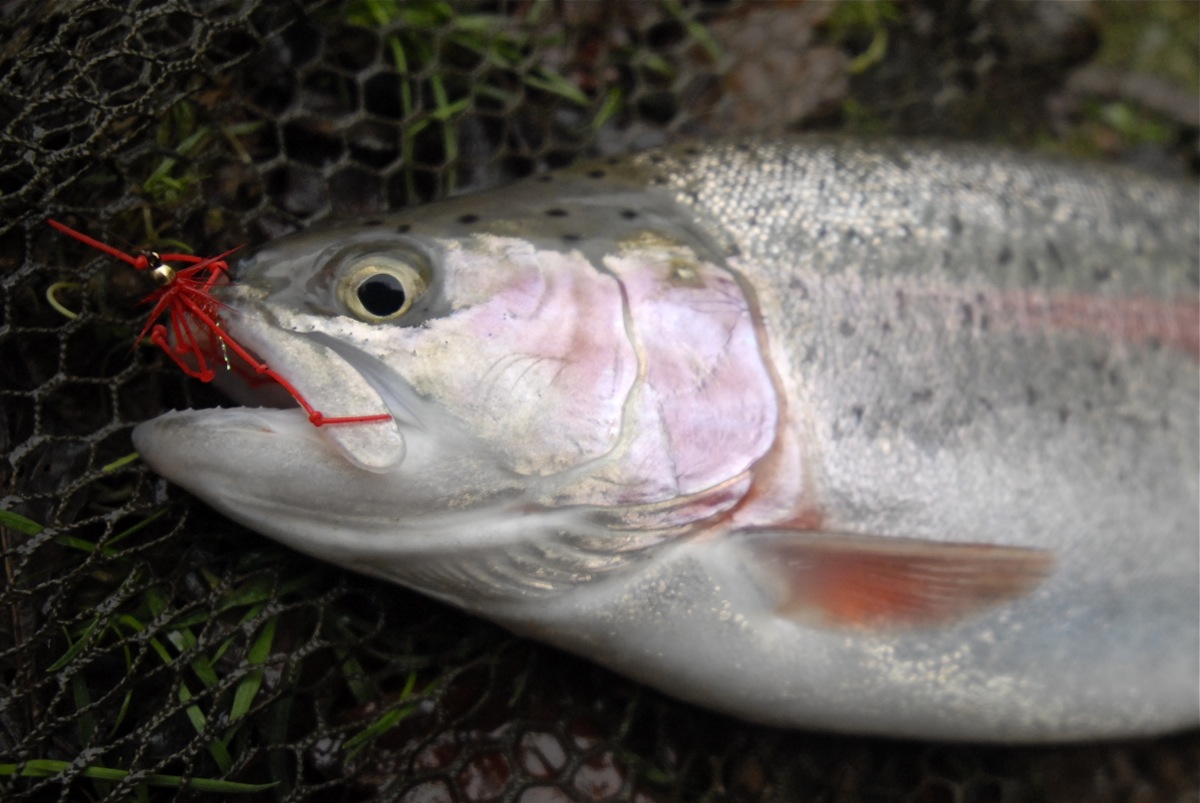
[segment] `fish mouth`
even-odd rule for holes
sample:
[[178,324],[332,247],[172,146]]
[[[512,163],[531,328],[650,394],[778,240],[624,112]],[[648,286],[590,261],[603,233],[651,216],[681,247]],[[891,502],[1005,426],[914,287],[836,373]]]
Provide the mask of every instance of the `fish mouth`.
[[[297,421],[326,443],[354,467],[373,473],[389,472],[402,464],[408,451],[405,434],[424,429],[415,409],[422,403],[408,383],[379,360],[330,335],[318,331],[298,333],[276,325],[256,308],[240,306],[229,308],[221,322],[231,340],[256,357],[261,366],[249,365],[218,373],[215,383],[223,392],[248,407],[195,411],[200,416],[232,416],[236,413],[254,413],[247,416],[228,418],[228,426],[245,426],[294,438],[298,433]],[[288,388],[263,376],[264,366],[292,387]]]

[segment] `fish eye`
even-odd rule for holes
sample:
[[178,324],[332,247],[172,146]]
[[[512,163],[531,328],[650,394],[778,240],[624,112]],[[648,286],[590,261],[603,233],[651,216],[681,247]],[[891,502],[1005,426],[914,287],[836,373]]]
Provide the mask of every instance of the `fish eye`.
[[351,270],[339,286],[339,298],[354,317],[369,323],[382,323],[398,318],[408,311],[426,289],[426,282],[417,270],[406,263],[384,258],[374,258],[363,262],[360,266]]

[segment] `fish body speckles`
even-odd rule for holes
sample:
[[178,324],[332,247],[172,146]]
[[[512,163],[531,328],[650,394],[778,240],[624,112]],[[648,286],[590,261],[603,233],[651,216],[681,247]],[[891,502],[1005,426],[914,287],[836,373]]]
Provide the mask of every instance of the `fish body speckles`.
[[224,326],[322,408],[390,411],[386,439],[315,429],[292,409],[244,409],[174,412],[137,429],[137,446],[154,467],[239,521],[306,552],[419,590],[600,662],[676,695],[750,719],[792,726],[942,738],[1042,741],[1160,732],[1200,723],[1200,372],[1200,227],[1195,186],[977,148],[802,138],[685,147],[581,166],[499,190],[404,211],[370,224],[307,232],[267,245],[239,268],[239,286],[225,292]]

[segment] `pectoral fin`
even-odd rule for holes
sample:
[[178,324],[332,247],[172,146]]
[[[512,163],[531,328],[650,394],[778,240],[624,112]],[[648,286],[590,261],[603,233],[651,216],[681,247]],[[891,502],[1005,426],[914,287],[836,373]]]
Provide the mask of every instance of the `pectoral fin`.
[[779,615],[804,623],[838,627],[886,628],[931,626],[951,623],[987,608],[1007,603],[1032,591],[1051,572],[1054,557],[1044,550],[970,543],[946,543],[915,539],[779,530],[760,530],[739,534],[768,577]]

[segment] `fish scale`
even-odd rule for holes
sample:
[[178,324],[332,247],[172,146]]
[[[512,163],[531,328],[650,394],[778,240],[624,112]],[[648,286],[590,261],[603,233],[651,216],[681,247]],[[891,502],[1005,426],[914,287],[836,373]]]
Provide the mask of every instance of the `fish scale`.
[[[1200,371],[1197,187],[1122,171],[975,147],[800,137],[694,145],[582,165],[497,190],[270,242],[237,269],[240,286],[222,292],[232,332],[253,325],[258,356],[288,355],[287,376],[300,388],[308,375],[353,376],[343,399],[391,410],[397,444],[316,431],[290,410],[212,410],[175,412],[137,428],[137,447],[155,468],[237,520],[312,555],[408,585],[703,705],[772,724],[934,738],[1023,741],[1082,739],[1168,731],[1200,723]],[[352,279],[398,259],[423,277],[408,310],[378,322],[342,305]],[[336,383],[324,383],[330,406],[339,410]]]

